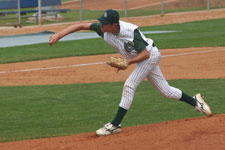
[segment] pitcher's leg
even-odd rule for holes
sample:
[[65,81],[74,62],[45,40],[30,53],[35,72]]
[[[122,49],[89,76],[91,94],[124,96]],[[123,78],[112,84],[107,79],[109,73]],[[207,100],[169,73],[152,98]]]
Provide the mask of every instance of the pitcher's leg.
[[181,91],[181,90],[174,87],[170,86],[164,77],[158,65],[152,71],[147,77],[150,82],[162,95],[166,97],[171,98],[185,102],[195,107],[196,110],[209,116],[212,114],[210,107],[208,105],[201,96],[200,94],[197,94],[193,97],[190,96]]
[[144,65],[140,65],[138,66],[137,64],[137,66],[134,70],[130,75],[126,81],[123,88],[122,96],[121,101],[119,105],[121,107],[127,110],[129,110],[130,107],[133,101],[134,95],[137,87],[144,79],[147,75],[149,71],[148,69],[143,69]]
[[178,100],[182,97],[182,91],[180,89],[170,86],[162,73],[159,66],[158,65],[150,72],[152,73],[148,74],[147,78],[149,81],[164,97],[171,98]]
[[160,67],[157,65],[147,77],[147,78],[149,81],[164,97],[171,98],[185,102],[191,105],[196,107],[196,99],[186,94],[179,89],[171,86],[169,85],[161,71]]
[[129,109],[133,101],[135,92],[137,87],[141,82],[146,77],[150,70],[151,69],[144,69],[145,66],[146,68],[146,64],[139,64],[130,75],[126,81],[123,88],[122,97],[119,106],[118,111],[115,117],[112,121],[111,123],[115,126],[119,126],[119,125],[122,121],[122,120],[126,113]]
[[117,114],[112,122],[113,125],[118,126],[121,122],[126,113],[127,109],[128,111],[133,101],[134,95],[137,87],[143,80],[151,71],[158,63],[160,59],[160,54],[156,49],[155,52],[152,52],[150,57],[149,59],[137,64],[137,66],[134,70],[130,75],[126,81],[124,85],[121,101],[119,105],[119,108]]
[[118,111],[115,117],[112,121],[111,123],[115,126],[119,126],[119,125],[122,121],[122,120],[126,113],[129,109],[133,101],[134,95],[137,87],[140,83],[146,76],[147,74],[146,70],[142,70],[140,66],[137,66],[135,69],[128,78],[125,83],[123,88],[122,97],[119,106]]

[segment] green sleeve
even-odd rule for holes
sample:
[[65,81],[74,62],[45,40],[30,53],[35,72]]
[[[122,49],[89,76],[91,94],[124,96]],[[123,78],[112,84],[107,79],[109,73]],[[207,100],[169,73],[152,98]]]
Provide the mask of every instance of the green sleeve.
[[144,41],[138,29],[135,29],[134,34],[134,41],[133,39],[135,50],[136,50],[140,53],[145,49],[148,44],[145,40]]
[[92,23],[90,26],[90,30],[92,30],[96,32],[99,36],[103,37],[104,33],[101,31],[101,27],[100,23]]

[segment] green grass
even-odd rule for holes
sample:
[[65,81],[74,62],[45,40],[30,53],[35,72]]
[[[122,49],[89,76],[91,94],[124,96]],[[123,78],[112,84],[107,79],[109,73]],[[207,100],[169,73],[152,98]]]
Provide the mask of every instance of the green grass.
[[[50,137],[68,135],[79,133],[93,132],[107,122],[112,120],[116,113],[120,101],[123,84],[122,82],[115,83],[99,83],[83,84],[61,85],[31,86],[0,87],[0,140],[1,142],[8,141],[30,139],[35,138]],[[138,87],[133,104],[124,119],[123,123],[123,127],[155,123],[170,120],[195,117],[203,115],[195,111],[193,107],[185,103],[169,99],[162,97],[146,80]],[[206,100],[211,107],[213,112],[218,114],[225,113],[225,104],[224,99],[225,95],[224,91],[225,79],[207,79],[202,80],[175,80],[169,81],[170,84],[181,89],[186,93],[193,95],[198,92],[201,92],[206,98]]]
[[[172,33],[158,34],[146,35],[147,37],[152,38],[159,49],[172,48],[200,47],[215,46],[225,46],[225,31],[224,29],[225,19],[216,19],[214,20],[209,20],[178,24],[167,25],[144,27],[141,28],[142,31],[169,30],[174,30],[180,32]],[[80,56],[102,54],[115,53],[116,51],[114,49],[104,42],[104,40],[100,38],[94,39],[79,40],[69,41],[63,41],[58,43],[51,47],[47,43],[41,44],[37,44],[25,46],[21,46],[5,48],[0,48],[0,63],[8,63],[26,61],[36,60],[40,60],[54,58],[74,56]]]
[[67,2],[72,1],[74,0],[62,0],[62,2]]
[[111,53],[115,52],[111,47],[104,43],[102,39],[90,39],[88,40],[71,41],[61,42],[57,43],[55,46],[51,47],[47,43],[24,46],[20,46],[7,48],[0,48],[0,63],[23,62],[23,61],[40,60],[54,58],[66,57],[73,56],[82,56],[87,55],[104,54]]
[[200,21],[186,23],[169,25],[156,26],[148,27],[143,27],[142,29],[143,31],[154,30],[170,30],[181,31],[179,32],[167,34],[159,34],[147,35],[147,37],[152,38],[158,46],[160,48],[176,48],[193,47],[197,47],[218,46],[224,46],[225,44],[224,37],[225,39],[225,31],[224,29],[225,19],[216,19],[212,20]]

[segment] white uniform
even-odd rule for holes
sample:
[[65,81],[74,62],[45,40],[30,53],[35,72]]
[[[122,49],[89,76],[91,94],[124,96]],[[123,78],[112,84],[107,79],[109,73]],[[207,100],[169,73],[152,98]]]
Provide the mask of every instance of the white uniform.
[[[172,98],[178,100],[180,99],[182,95],[182,91],[176,88],[170,86],[164,77],[158,65],[160,60],[161,55],[157,47],[153,46],[153,40],[147,38],[140,32],[142,39],[148,43],[148,47],[147,45],[146,48],[150,54],[150,55],[149,59],[143,61],[138,63],[136,67],[130,75],[126,81],[124,85],[121,101],[119,105],[121,107],[127,110],[129,109],[133,101],[135,91],[137,87],[144,79],[145,78],[147,78],[150,83],[164,96],[170,98]],[[118,35],[110,34],[112,33],[106,32],[104,34],[104,40],[113,47],[122,55],[127,59],[135,58],[138,54],[138,50],[137,52],[134,48],[134,30],[139,28],[137,26],[133,24],[121,21],[119,22],[120,26],[120,31]],[[129,46],[132,48],[127,48],[127,46]]]

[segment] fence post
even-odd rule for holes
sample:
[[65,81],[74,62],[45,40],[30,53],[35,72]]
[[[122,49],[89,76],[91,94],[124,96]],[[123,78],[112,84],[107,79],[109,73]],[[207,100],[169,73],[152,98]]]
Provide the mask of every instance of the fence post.
[[164,0],[161,0],[161,15],[164,15]]
[[42,24],[42,13],[41,6],[42,8],[41,4],[41,0],[38,0],[38,19],[40,27]]
[[210,0],[207,0],[207,9],[210,9]]
[[127,17],[127,0],[124,0],[125,12],[124,10],[125,15],[124,13],[125,17]]
[[84,20],[83,19],[83,15],[82,6],[82,0],[80,0],[80,21]]
[[20,0],[17,0],[18,4],[17,5],[17,10],[18,8],[17,12],[18,10],[17,17],[17,24],[21,25],[21,13],[20,4]]

